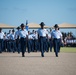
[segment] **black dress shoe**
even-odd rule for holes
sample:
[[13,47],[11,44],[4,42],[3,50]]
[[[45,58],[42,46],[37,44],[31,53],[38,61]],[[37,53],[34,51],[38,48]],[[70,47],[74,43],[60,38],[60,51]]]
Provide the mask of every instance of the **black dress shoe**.
[[30,53],[29,51],[28,53]]
[[12,52],[15,53],[15,51]]
[[44,57],[44,56],[45,55],[41,56]]
[[58,57],[58,55],[55,56]]
[[0,53],[2,53],[1,50]]
[[17,53],[20,54],[20,52]]
[[22,55],[22,57],[25,57],[25,55]]
[[43,53],[41,56],[44,57]]
[[52,52],[51,50],[50,52]]

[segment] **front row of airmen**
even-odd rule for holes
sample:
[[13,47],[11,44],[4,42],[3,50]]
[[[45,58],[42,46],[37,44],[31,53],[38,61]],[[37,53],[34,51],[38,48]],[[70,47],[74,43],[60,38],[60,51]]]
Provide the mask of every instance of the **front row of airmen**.
[[[4,48],[3,45],[6,46],[6,44],[7,42],[7,51],[9,52],[13,51],[13,53],[16,51],[18,51],[19,54],[21,50],[22,54],[22,57],[25,57],[26,48],[28,47],[28,53],[32,52],[30,51],[34,52],[34,50],[37,51],[41,51],[41,56],[44,57],[44,52],[47,51],[48,52],[49,51],[49,47],[50,47],[50,51],[52,51],[52,45],[54,47],[54,51],[57,58],[58,57],[58,53],[60,50],[60,43],[63,42],[62,39],[62,35],[58,28],[59,28],[57,24],[55,24],[54,28],[56,29],[52,31],[51,30],[48,34],[48,32],[44,27],[45,23],[44,25],[44,22],[41,22],[40,24],[41,28],[40,28],[36,31],[34,33],[34,30],[32,35],[29,30],[28,32],[25,28],[25,25],[23,24],[21,24],[21,29],[18,27],[17,29],[19,30],[14,33],[14,31],[13,29],[11,34],[9,31],[9,33],[6,38],[5,36],[6,34],[3,33],[1,27],[0,30],[0,52],[1,54],[3,50],[4,51],[5,46]],[[7,41],[5,41],[5,39],[7,39]],[[49,42],[49,46],[48,48],[48,44]],[[4,45],[3,42],[3,40],[4,41]]]

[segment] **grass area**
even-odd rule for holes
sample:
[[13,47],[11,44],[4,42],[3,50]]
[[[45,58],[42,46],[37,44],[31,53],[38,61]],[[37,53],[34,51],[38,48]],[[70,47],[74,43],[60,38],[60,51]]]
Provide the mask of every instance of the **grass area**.
[[60,50],[60,52],[65,52],[76,53],[76,47],[62,47]]

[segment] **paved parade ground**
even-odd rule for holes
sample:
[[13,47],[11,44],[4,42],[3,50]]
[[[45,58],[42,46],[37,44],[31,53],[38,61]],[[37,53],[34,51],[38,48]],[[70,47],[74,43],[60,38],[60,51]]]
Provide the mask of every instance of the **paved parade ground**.
[[59,53],[59,57],[55,57],[54,52],[50,53],[52,52],[45,53],[45,57],[41,57],[41,53],[39,52],[29,53],[31,54],[25,53],[25,57],[21,57],[21,52],[20,54],[16,53],[7,53],[3,52],[5,53],[0,54],[0,75],[76,75],[76,53],[67,53],[63,52]]

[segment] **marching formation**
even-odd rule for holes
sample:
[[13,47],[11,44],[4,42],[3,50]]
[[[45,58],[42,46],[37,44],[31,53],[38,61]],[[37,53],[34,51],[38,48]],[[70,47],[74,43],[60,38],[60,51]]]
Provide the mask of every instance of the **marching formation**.
[[41,28],[40,28],[36,31],[33,30],[32,32],[26,30],[25,25],[23,23],[19,26],[21,27],[17,27],[17,31],[15,33],[15,30],[12,30],[12,33],[10,29],[8,34],[7,34],[1,31],[3,30],[0,28],[0,53],[4,52],[2,51],[10,52],[14,52],[12,53],[18,52],[18,53],[22,52],[22,57],[25,57],[25,53],[27,50],[28,53],[33,52],[41,51],[39,52],[41,52],[41,56],[44,57],[44,52],[49,52],[49,49],[51,53],[52,51],[52,47],[54,47],[54,51],[57,58],[58,56],[58,52],[60,52],[60,47],[61,43],[63,43],[62,39],[62,35],[57,24],[55,24],[54,28],[56,28],[52,31],[50,28],[50,32],[44,28],[44,24],[45,26],[44,22],[41,22],[40,24]]

